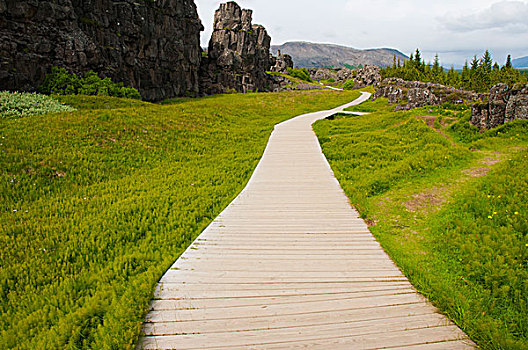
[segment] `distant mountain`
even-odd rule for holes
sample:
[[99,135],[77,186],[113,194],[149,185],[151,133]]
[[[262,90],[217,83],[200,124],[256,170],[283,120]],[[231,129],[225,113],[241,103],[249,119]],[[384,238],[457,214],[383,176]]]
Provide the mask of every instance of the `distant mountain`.
[[513,67],[516,68],[528,68],[528,56],[525,56],[525,57],[514,59],[512,62]]
[[394,55],[402,61],[409,58],[399,51],[387,48],[362,50],[343,46],[328,44],[321,44],[305,42],[288,42],[280,46],[274,45],[271,49],[275,56],[279,50],[283,53],[291,55],[297,67],[315,68],[326,67],[340,67],[366,65],[375,65],[383,67],[392,65]]

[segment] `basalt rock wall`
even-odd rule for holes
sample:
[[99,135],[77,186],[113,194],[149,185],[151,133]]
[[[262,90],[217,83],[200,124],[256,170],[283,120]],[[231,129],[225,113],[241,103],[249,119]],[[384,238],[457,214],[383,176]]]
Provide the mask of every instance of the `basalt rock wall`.
[[199,93],[199,70],[201,55],[199,33],[203,29],[193,0],[123,0],[119,1],[101,0],[54,0],[50,1],[34,0],[23,1],[15,0],[0,0],[0,90],[33,91],[53,66],[60,66],[78,74],[91,70],[138,89],[145,100],[157,100],[180,95]]
[[528,85],[516,85],[511,88],[504,84],[497,84],[491,88],[489,96],[486,102],[474,104],[472,107],[472,112],[471,123],[483,131],[497,127],[507,122],[519,119],[528,119]]

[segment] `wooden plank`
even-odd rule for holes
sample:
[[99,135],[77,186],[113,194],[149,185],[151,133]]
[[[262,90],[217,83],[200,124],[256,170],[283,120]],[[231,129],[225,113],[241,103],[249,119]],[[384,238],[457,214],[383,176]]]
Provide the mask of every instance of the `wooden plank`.
[[292,290],[284,289],[271,290],[255,289],[228,289],[230,290],[211,288],[204,288],[192,290],[182,289],[163,289],[158,292],[152,302],[154,304],[159,300],[201,299],[222,299],[245,298],[253,299],[262,302],[261,298],[280,298],[280,300],[288,300],[289,297],[321,297],[327,300],[330,296],[339,297],[343,296],[354,297],[363,297],[369,295],[373,295],[376,293],[383,294],[391,292],[394,293],[412,293],[416,291],[408,285],[389,285],[387,286],[378,286],[353,290],[349,288],[305,289],[296,289]]
[[[319,313],[308,313],[293,315],[282,315],[263,317],[251,317],[216,320],[183,321],[173,322],[167,322],[145,323],[145,335],[163,335],[194,334],[198,328],[200,330],[200,334],[222,332],[239,332],[245,330],[261,330],[268,329],[293,328],[307,326],[335,324],[346,324],[350,327],[363,324],[382,324],[387,321],[390,322],[397,321],[403,318],[418,316],[431,317],[431,310],[423,303],[398,306],[384,307],[366,309],[346,310],[332,310]],[[432,317],[441,317],[441,315],[436,314]]]
[[[399,346],[416,345],[427,343],[426,339],[430,339],[430,342],[442,342],[464,339],[464,334],[456,327],[451,325],[445,326],[434,326],[434,322],[422,321],[423,327],[412,323],[406,324],[403,319],[400,325],[396,325],[389,331],[385,331],[378,326],[361,330],[337,325],[332,328],[318,327],[302,329],[287,329],[279,331],[255,331],[241,332],[235,337],[230,333],[217,333],[212,336],[205,334],[158,336],[156,346],[162,349],[234,349],[238,348],[265,349],[294,349],[298,348],[321,349],[327,349],[339,346],[343,348],[347,346],[351,349],[369,349],[384,348],[390,346]],[[145,348],[148,349],[148,337],[145,337]]]
[[344,304],[348,304],[355,299],[362,303],[365,298],[396,296],[411,294],[415,294],[415,290],[387,290],[383,291],[358,293],[337,293],[309,295],[309,294],[289,296],[281,295],[266,297],[238,297],[230,296],[226,297],[204,298],[184,297],[183,294],[180,298],[174,299],[153,300],[150,309],[154,311],[177,310],[184,310],[194,308],[224,308],[248,306],[266,307],[270,305],[284,305],[305,304],[304,307],[311,303],[317,302],[340,301]]
[[187,282],[183,283],[177,283],[163,282],[158,284],[155,294],[155,298],[160,298],[166,295],[175,295],[165,293],[180,293],[209,292],[214,293],[224,291],[231,293],[235,293],[241,291],[248,291],[253,293],[257,291],[264,293],[273,293],[273,295],[279,292],[286,294],[293,293],[329,293],[333,292],[338,293],[350,291],[356,292],[369,291],[391,288],[413,288],[407,280],[393,281],[381,283],[377,281],[371,282],[352,282],[330,283],[324,283],[316,281],[285,283],[230,283],[208,282],[204,284]]
[[308,313],[320,313],[330,309],[343,310],[374,308],[378,307],[411,304],[424,302],[423,297],[416,293],[410,294],[367,297],[344,300],[315,301],[305,303],[302,305],[271,305],[245,306],[233,308],[195,308],[176,310],[154,310],[150,311],[146,318],[146,322],[172,322],[185,320],[210,319],[227,319],[245,317],[249,315],[256,317],[283,315],[292,315]]
[[466,349],[470,348],[477,349],[476,345],[472,342],[465,339],[464,340],[446,341],[424,344],[414,345],[410,345],[403,347],[392,347],[387,349],[396,350],[455,350]]

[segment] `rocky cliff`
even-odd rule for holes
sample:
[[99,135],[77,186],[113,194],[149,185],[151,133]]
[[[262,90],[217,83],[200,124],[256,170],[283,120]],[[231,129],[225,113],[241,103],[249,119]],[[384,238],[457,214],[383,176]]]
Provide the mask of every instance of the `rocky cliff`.
[[517,85],[511,88],[504,84],[497,84],[491,88],[487,102],[473,104],[472,111],[471,123],[476,126],[481,130],[487,130],[501,125],[507,122],[519,119],[528,119],[528,85]]
[[103,0],[0,0],[0,90],[34,90],[53,66],[60,66],[78,74],[91,70],[139,90],[145,100],[158,100],[179,95],[198,93],[199,85],[198,73],[201,56],[199,36],[203,29],[193,0],[123,0],[119,1]]
[[214,19],[214,28],[209,44],[207,56],[202,59],[201,74],[201,82],[200,86],[202,94],[211,94],[235,91],[241,92],[262,91],[268,91],[273,90],[272,81],[266,72],[270,70],[272,63],[270,56],[270,47],[271,39],[263,25],[252,25],[252,10],[242,10],[239,5],[234,2],[220,4],[220,8],[216,11]]
[[523,119],[528,119],[528,84],[522,85],[518,84],[511,88],[504,84],[498,84],[492,87],[489,94],[479,94],[437,84],[403,80],[398,78],[389,78],[382,81],[373,97],[373,101],[380,97],[388,98],[389,103],[398,104],[394,110],[407,110],[428,105],[437,105],[445,102],[458,103],[472,103],[472,115],[470,122],[482,131],[494,128],[514,120]]
[[470,91],[466,91],[450,87],[437,84],[413,81],[407,81],[397,78],[387,78],[382,81],[372,99],[374,100],[380,97],[388,98],[390,104],[397,103],[395,110],[407,110],[428,105],[438,105],[446,102],[457,103],[469,103],[476,102],[484,96]]

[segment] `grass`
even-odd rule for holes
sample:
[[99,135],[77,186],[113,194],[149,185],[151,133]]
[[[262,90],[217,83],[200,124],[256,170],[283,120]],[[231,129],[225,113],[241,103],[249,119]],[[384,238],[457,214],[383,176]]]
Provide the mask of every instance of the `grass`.
[[[288,74],[286,73],[273,72],[269,72],[269,74],[277,76],[281,76],[288,79],[291,83],[292,84],[285,87],[289,87],[294,88],[302,84],[308,84],[316,86],[319,85],[315,82],[310,82],[299,78]],[[320,88],[323,89],[323,87]]]
[[243,188],[262,154],[274,124],[306,112],[332,108],[351,101],[360,95],[356,92],[311,91],[268,94],[226,95],[185,101],[163,106],[112,98],[72,96],[63,99],[82,111],[0,120],[0,222],[0,349],[110,349],[133,348],[156,283],[164,272],[198,235]]
[[136,99],[123,98],[104,96],[75,95],[55,95],[54,98],[62,103],[73,107],[77,109],[89,110],[98,109],[110,109],[134,107],[147,107],[153,104]]
[[373,233],[415,286],[464,330],[484,349],[524,349],[528,347],[528,234],[528,121],[517,121],[483,133],[468,125],[470,111],[466,107],[449,105],[423,108],[411,111],[394,112],[385,98],[374,102],[370,101],[352,109],[372,113],[365,116],[343,116],[332,121],[319,121],[315,125],[323,150],[347,195],[370,225]]

